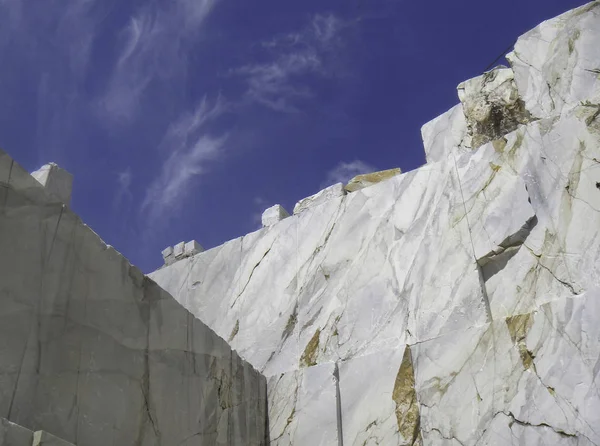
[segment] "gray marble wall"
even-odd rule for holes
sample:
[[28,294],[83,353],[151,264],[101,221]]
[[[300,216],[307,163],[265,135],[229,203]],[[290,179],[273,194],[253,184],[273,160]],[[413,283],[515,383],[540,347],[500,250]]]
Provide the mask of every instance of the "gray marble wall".
[[111,247],[107,245],[66,206],[50,197],[35,179],[4,153],[0,151],[0,354],[0,417],[34,431],[42,430],[80,446],[131,445],[256,445],[265,443],[266,413],[266,380],[253,367],[239,357],[226,342],[177,303],[173,298]]

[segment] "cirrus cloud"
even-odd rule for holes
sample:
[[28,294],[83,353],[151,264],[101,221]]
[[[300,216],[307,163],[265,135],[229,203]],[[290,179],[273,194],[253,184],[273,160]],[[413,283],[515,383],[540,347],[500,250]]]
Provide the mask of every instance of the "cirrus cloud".
[[244,78],[247,85],[246,95],[248,99],[275,111],[286,112],[296,112],[300,110],[294,103],[299,99],[312,97],[312,90],[301,80],[307,76],[327,77],[331,75],[329,68],[329,55],[341,46],[340,32],[348,24],[332,14],[316,14],[302,30],[277,36],[271,40],[262,42],[262,46],[269,54],[269,61],[262,63],[245,65],[232,72]]

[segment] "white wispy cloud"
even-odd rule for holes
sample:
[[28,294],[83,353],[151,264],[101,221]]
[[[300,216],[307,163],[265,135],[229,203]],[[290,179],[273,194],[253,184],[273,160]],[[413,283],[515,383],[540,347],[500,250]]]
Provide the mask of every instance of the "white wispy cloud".
[[175,0],[164,3],[150,1],[132,17],[121,35],[123,42],[119,57],[114,67],[105,92],[99,100],[98,107],[104,116],[114,122],[128,121],[135,117],[144,94],[153,81],[185,82],[187,67],[186,49],[198,34],[201,26],[219,0]]
[[120,172],[116,173],[116,192],[113,205],[115,209],[119,207],[125,199],[130,200],[134,197],[131,192],[131,186],[133,175],[130,167],[128,167]]
[[147,230],[152,230],[168,220],[168,216],[179,210],[198,177],[208,172],[210,162],[217,160],[222,153],[224,145],[227,139],[227,135],[214,136],[208,133],[205,128],[208,121],[218,117],[227,111],[227,105],[220,96],[212,104],[205,97],[194,112],[182,115],[179,119],[171,124],[160,146],[166,156],[160,172],[152,183],[148,187],[141,208],[141,214],[154,225]]
[[246,78],[247,88],[246,94],[249,99],[276,111],[287,112],[296,112],[299,108],[293,103],[298,99],[312,96],[312,92],[302,81],[302,77],[308,75],[329,76],[328,63],[328,55],[341,45],[340,31],[347,24],[332,14],[324,15],[319,14],[312,17],[308,25],[302,31],[279,35],[268,41],[262,42],[262,46],[270,53],[271,58],[268,62],[243,66],[233,72]]
[[356,175],[371,173],[377,171],[377,168],[362,161],[358,160],[355,160],[351,162],[341,162],[328,172],[325,179],[319,187],[323,188],[340,182],[345,184]]
[[19,93],[13,93],[16,74],[27,81],[31,89],[37,89],[38,101],[36,109],[35,129],[40,162],[64,157],[69,136],[72,132],[72,124],[81,114],[85,104],[83,87],[90,68],[90,60],[94,43],[98,34],[98,27],[111,11],[115,4],[98,0],[48,0],[32,6],[29,2],[14,0],[0,0],[0,54],[7,56],[9,61],[13,58],[11,69],[0,72],[0,94],[4,97]]

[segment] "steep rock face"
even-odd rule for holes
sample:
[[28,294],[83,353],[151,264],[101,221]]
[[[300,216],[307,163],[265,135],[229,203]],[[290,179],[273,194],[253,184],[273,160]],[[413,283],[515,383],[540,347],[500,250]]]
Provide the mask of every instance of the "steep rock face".
[[458,154],[468,152],[472,149],[469,144],[468,128],[462,102],[455,106],[445,113],[435,118],[422,126],[421,133],[427,162],[431,163],[440,161],[446,158],[451,152]]
[[581,7],[565,13],[558,17],[544,22],[518,39],[514,49],[507,57],[514,71],[516,85],[528,111],[536,118],[545,118],[561,114],[585,101],[596,105],[600,100],[600,35],[600,2],[595,1]]
[[[600,394],[597,382],[600,359],[600,236],[600,117],[596,77],[583,79],[600,61],[598,1],[548,21],[521,37],[514,50],[521,62],[511,57],[512,69],[504,68],[465,83],[460,105],[422,127],[428,165],[344,196],[331,197],[281,222],[151,274],[195,315],[228,340],[240,355],[268,376],[270,436],[273,444],[506,445],[512,442],[530,445],[600,445]],[[493,113],[491,104],[500,108],[501,126],[486,125]],[[563,80],[548,81],[550,73],[566,72]]]
[[305,198],[297,202],[293,210],[294,215],[298,214],[312,207],[318,206],[334,198],[340,197],[346,194],[343,183],[337,183],[326,188],[311,196]]
[[205,325],[195,318],[162,289],[105,243],[55,196],[47,191],[4,152],[0,151],[0,306],[0,417],[12,423],[2,423],[3,435],[13,438],[7,445],[20,444],[10,435],[24,435],[14,424],[33,431],[43,429],[46,433],[35,433],[28,444],[62,444],[49,433],[79,446],[132,445],[232,445],[265,444],[266,408],[266,380]]

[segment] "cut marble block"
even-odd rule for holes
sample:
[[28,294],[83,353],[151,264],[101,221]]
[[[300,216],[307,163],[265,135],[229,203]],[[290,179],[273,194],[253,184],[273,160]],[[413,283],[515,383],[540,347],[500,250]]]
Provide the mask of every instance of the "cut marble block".
[[184,249],[184,256],[192,256],[204,251],[204,249],[197,241],[193,240],[186,243],[185,242]]
[[597,322],[600,312],[600,295],[597,289],[578,297],[561,299],[544,305],[536,312],[495,321],[489,325],[447,335],[411,347],[415,370],[417,395],[420,406],[420,421],[424,444],[501,445],[512,444],[513,440],[526,441],[528,445],[564,444],[591,445],[600,443],[600,394],[596,382],[600,344],[600,326]]
[[29,174],[17,168],[15,162],[10,171],[10,182],[3,182],[0,192],[0,245],[4,251],[0,261],[2,274],[0,328],[0,416],[22,426],[43,430],[74,444],[90,446],[112,444],[124,445],[203,444],[206,437],[213,444],[265,444],[265,379],[248,364],[243,362],[222,339],[186,311],[161,289],[104,242],[64,205],[55,201],[39,185],[33,189],[25,176],[36,182]]
[[585,101],[596,107],[600,99],[600,31],[600,2],[594,1],[542,23],[519,38],[513,51],[507,57],[514,71],[516,84],[527,109],[535,118],[545,118],[558,115]]
[[263,212],[261,220],[262,222],[262,226],[265,227],[271,226],[277,223],[285,218],[289,217],[289,214],[281,205],[277,204],[267,209]]
[[174,252],[174,251],[173,247],[170,246],[166,248],[161,252],[163,259],[165,259],[171,256],[173,256]]
[[445,113],[435,118],[422,126],[421,133],[427,162],[432,163],[445,160],[450,153],[461,153],[470,151],[468,144],[470,140],[467,136],[467,124],[463,109],[462,103],[460,103],[455,106]]
[[303,199],[297,202],[294,208],[293,213],[295,215],[300,213],[306,210],[306,209],[318,206],[334,198],[340,197],[346,194],[343,183],[338,183],[324,189],[313,195]]
[[414,372],[409,348],[401,345],[396,348],[352,359],[339,365],[342,426],[344,444],[357,445],[421,445],[419,423],[419,408],[414,385]]
[[503,139],[484,145],[475,155],[458,157],[457,164],[465,196],[465,202],[477,257],[482,267],[482,276],[494,318],[529,312],[548,301],[574,295],[600,284],[600,244],[595,231],[586,228],[600,227],[600,191],[597,185],[600,179],[600,124],[588,123],[591,111],[583,105],[574,109],[559,120],[547,119],[520,128]]
[[395,176],[401,174],[401,168],[393,168],[395,169],[390,169],[371,173],[358,175],[351,179],[348,183],[344,188],[348,192],[352,192],[368,187]]
[[268,381],[269,422],[271,445],[288,446],[296,445],[339,446],[338,429],[338,418],[335,364],[330,363],[293,371],[270,377]]
[[[214,336],[213,332],[187,312],[180,312],[180,306],[163,290],[153,283],[147,286],[153,305],[150,312],[149,345],[149,388],[153,389],[152,398],[158,403],[152,407],[155,429],[167,438],[175,439],[174,444],[184,443],[190,434],[190,429],[194,429],[200,444],[228,445],[232,442],[239,444],[260,444],[265,439],[266,391],[266,381],[247,363],[241,360],[235,351],[230,350],[224,339]],[[222,424],[229,427],[219,431],[213,427]],[[199,413],[207,426],[198,425]]]
[[46,190],[51,195],[55,197],[62,202],[69,205],[71,200],[73,177],[71,174],[54,163],[50,163],[43,166],[38,170],[31,174]]
[[173,247],[169,246],[162,251],[161,252],[165,265],[169,265],[173,264],[176,260],[174,255],[174,251]]
[[463,110],[467,121],[468,133],[468,145],[474,149],[489,141],[495,140],[513,131],[521,124],[525,124],[531,121],[531,117],[519,95],[515,84],[513,71],[509,68],[499,66],[477,77],[461,83],[457,88],[459,98],[463,106]]
[[173,249],[173,254],[175,257],[176,258],[180,258],[184,255],[185,249],[185,242],[180,242],[176,244]]

